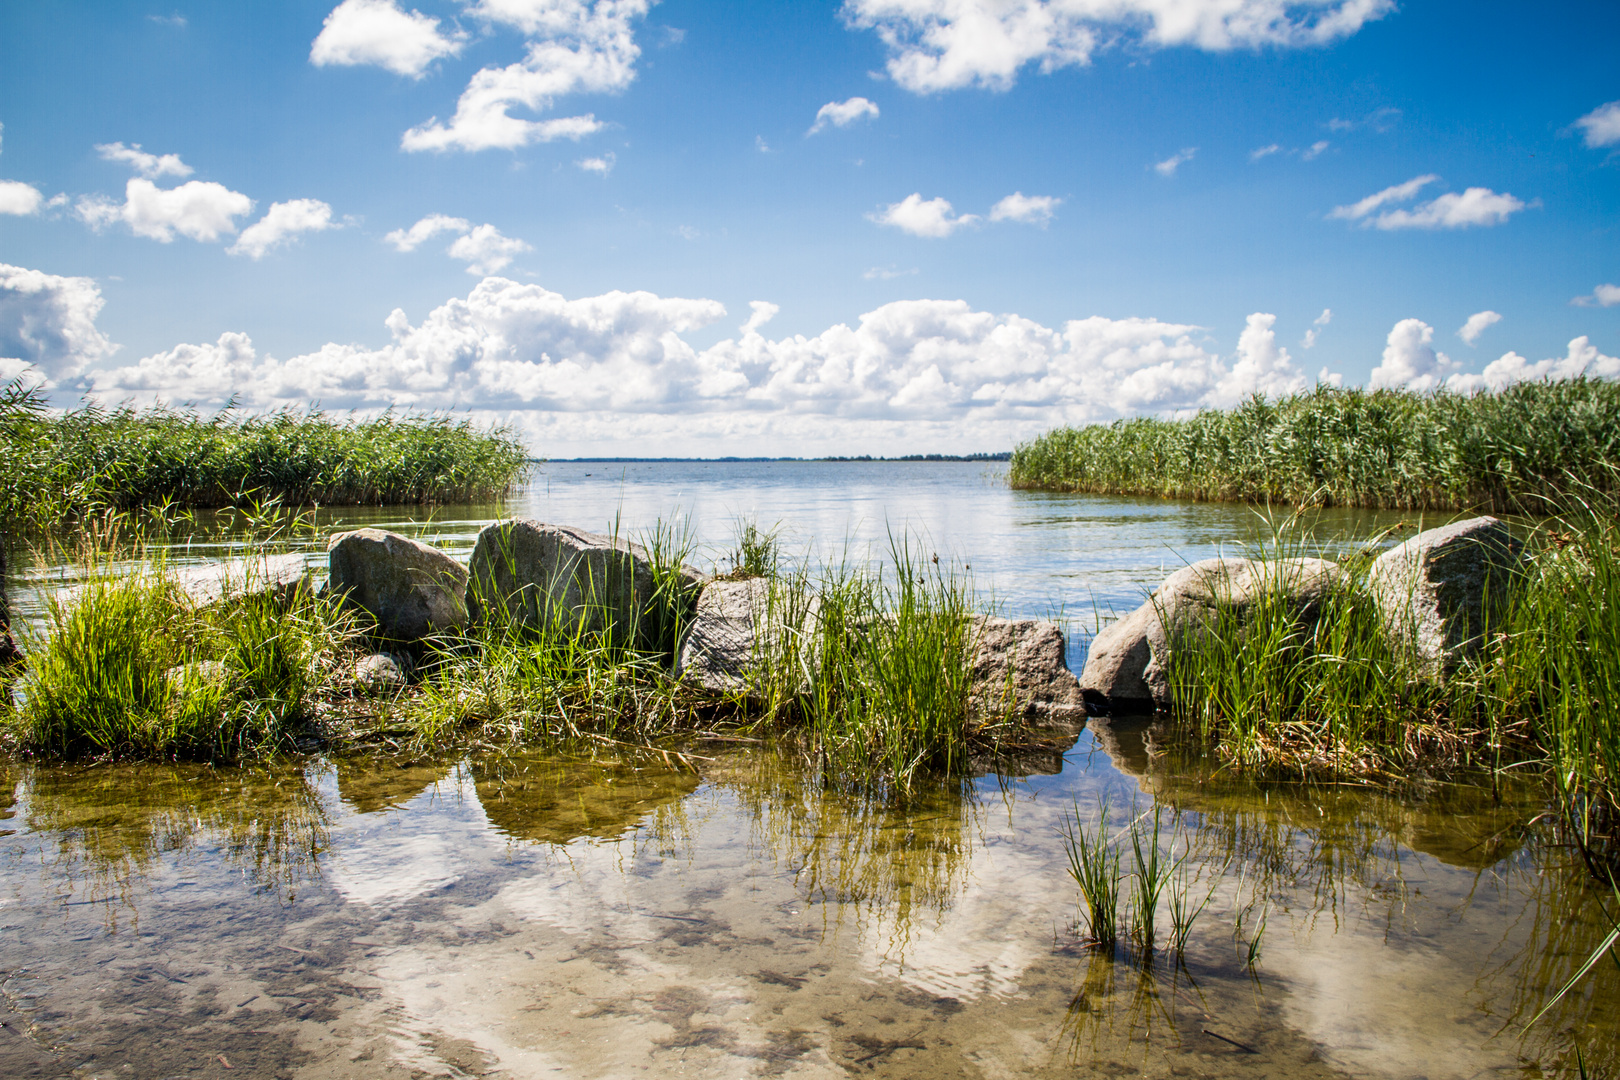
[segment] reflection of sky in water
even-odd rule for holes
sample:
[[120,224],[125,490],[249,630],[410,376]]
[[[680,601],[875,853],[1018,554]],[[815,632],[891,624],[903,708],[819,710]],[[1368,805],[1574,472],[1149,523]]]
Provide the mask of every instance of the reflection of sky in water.
[[[340,993],[319,1024],[319,1046],[386,1046],[389,1060],[433,1074],[474,1060],[519,1075],[613,1076],[669,1068],[676,1052],[690,1075],[752,1075],[793,1034],[791,1074],[836,1076],[881,1051],[879,1075],[935,1075],[973,1065],[987,1075],[1069,1070],[1069,1058],[1240,1075],[1237,1057],[1212,1060],[1200,1026],[1356,1075],[1460,1077],[1520,1067],[1515,1026],[1497,1034],[1514,1008],[1515,980],[1549,916],[1567,918],[1527,853],[1477,872],[1410,849],[1393,836],[1428,835],[1455,803],[1384,803],[1357,866],[1343,861],[1327,895],[1310,876],[1324,851],[1309,818],[1360,803],[1327,804],[1305,788],[1274,787],[1271,798],[1231,793],[1237,788],[1123,774],[1083,734],[1061,775],[973,782],[969,799],[947,786],[902,812],[826,791],[789,761],[757,750],[716,752],[705,782],[661,768],[518,755],[493,763],[373,767],[356,759],[312,768],[313,793],[326,808],[319,876],[280,901],[244,887],[213,831],[230,804],[219,792],[187,811],[188,782],[170,783],[118,827],[117,782],[76,795],[79,771],[19,787],[18,834],[0,840],[5,945],[18,967],[62,966],[42,980],[57,1016],[81,1015],[118,985],[75,919],[101,919],[103,906],[61,907],[97,894],[96,852],[148,851],[117,888],[119,921],[94,938],[124,951],[150,949],[191,985],[224,978],[231,1001],[298,1002],[328,980]],[[1227,870],[1196,932],[1185,979],[1160,958],[1157,997],[1139,995],[1135,966],[1118,961],[1107,994],[1084,980],[1090,960],[1071,935],[1077,900],[1058,837],[1063,814],[1108,792],[1119,824],[1152,788],[1190,808],[1189,822],[1212,837],[1221,820],[1278,827]],[[1251,902],[1268,913],[1259,977],[1244,973],[1232,921]],[[885,1046],[897,1039],[925,1046],[910,1073]],[[269,810],[285,782],[267,774],[250,796]],[[1065,1019],[1081,985],[1091,994],[1084,1022]],[[141,840],[149,820],[162,821],[163,843]],[[1257,886],[1258,865],[1289,870]],[[289,962],[303,965],[288,985],[274,981]],[[127,844],[93,832],[132,829]],[[1148,1000],[1174,1022],[1149,1019]]]

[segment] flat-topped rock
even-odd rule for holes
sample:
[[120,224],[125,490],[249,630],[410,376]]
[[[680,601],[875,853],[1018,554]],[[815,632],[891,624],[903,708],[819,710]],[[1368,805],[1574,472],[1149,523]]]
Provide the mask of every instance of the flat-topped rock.
[[1487,628],[1491,605],[1500,600],[1522,562],[1522,543],[1495,517],[1483,516],[1424,531],[1381,555],[1373,564],[1366,580],[1388,635],[1434,674],[1477,649]]
[[1014,620],[998,617],[980,617],[970,630],[972,687],[969,698],[969,711],[981,720],[1008,716],[1026,720],[1083,723],[1087,710],[1079,681],[1066,664],[1066,643],[1060,628],[1054,623],[1035,620]]
[[368,528],[333,535],[328,546],[329,570],[328,589],[342,597],[343,603],[370,616],[375,622],[377,636],[396,641],[412,641],[462,626],[467,622],[466,591],[469,571],[440,549],[396,533]]
[[[470,574],[469,599],[477,619],[500,618],[531,630],[578,627],[632,641],[646,629],[641,625],[658,589],[650,553],[642,546],[619,537],[593,533],[579,528],[520,519],[494,523],[480,532],[469,565]],[[691,589],[703,582],[703,574],[689,567],[681,567],[676,588]]]

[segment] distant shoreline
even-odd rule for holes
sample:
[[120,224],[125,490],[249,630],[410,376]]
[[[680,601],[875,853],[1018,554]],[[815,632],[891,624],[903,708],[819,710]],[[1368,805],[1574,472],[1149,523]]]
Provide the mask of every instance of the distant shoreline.
[[963,455],[920,454],[891,457],[879,457],[867,455],[852,456],[802,457],[754,457],[732,456],[709,458],[671,457],[587,457],[565,458],[529,458],[532,463],[720,463],[799,462],[838,462],[847,463],[914,462],[932,463],[941,462],[971,463],[975,462],[990,463],[1011,461],[1012,451]]

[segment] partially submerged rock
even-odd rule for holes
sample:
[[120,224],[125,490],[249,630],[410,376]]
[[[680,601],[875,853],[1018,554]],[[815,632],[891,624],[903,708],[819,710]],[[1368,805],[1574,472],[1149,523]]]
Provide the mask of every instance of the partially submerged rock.
[[328,588],[342,597],[344,603],[367,613],[375,622],[378,636],[395,641],[411,641],[463,626],[467,620],[465,595],[469,572],[446,553],[411,538],[382,530],[368,528],[334,535],[328,545],[330,573]]
[[1313,558],[1262,560],[1213,558],[1196,562],[1169,575],[1142,606],[1099,632],[1094,638],[1079,683],[1086,700],[1096,708],[1125,711],[1165,708],[1170,704],[1169,668],[1176,648],[1196,648],[1223,615],[1241,624],[1264,598],[1279,597],[1290,605],[1301,625],[1314,621],[1328,592],[1343,581],[1343,570],[1334,562]]
[[[478,619],[501,618],[533,631],[554,624],[633,637],[638,631],[657,590],[650,553],[640,545],[621,538],[536,521],[513,520],[494,523],[480,532],[470,562],[470,602]],[[699,571],[682,567],[681,588],[693,588],[703,580]]]
[[1406,650],[1435,675],[1478,647],[1487,628],[1491,606],[1500,599],[1522,561],[1522,544],[1498,518],[1483,516],[1422,532],[1378,557],[1368,573],[1368,588],[1377,605],[1386,631],[1397,645]]
[[975,621],[970,638],[973,654],[971,665],[972,683],[969,699],[970,712],[981,720],[1007,716],[1028,720],[1083,723],[1086,713],[1080,682],[1067,666],[1065,640],[1059,626],[1045,621],[984,617]]

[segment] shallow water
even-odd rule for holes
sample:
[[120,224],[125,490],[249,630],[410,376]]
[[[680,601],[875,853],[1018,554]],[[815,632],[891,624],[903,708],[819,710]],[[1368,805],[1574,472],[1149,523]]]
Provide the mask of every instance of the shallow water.
[[[1398,794],[1221,779],[1197,762],[1150,756],[1139,732],[1083,733],[1046,775],[988,777],[925,788],[905,807],[826,790],[791,752],[705,743],[691,770],[653,761],[521,754],[411,763],[318,760],[247,772],[167,766],[10,769],[3,787],[13,794],[0,856],[0,1076],[163,1076],[235,1071],[249,1076],[1068,1075],[1078,1071],[1154,1075],[1463,1077],[1568,1072],[1571,1035],[1600,1070],[1614,1066],[1620,985],[1607,966],[1551,1019],[1527,1031],[1524,1022],[1601,936],[1582,869],[1522,829],[1536,807],[1531,792],[1439,784]],[[1162,836],[1212,897],[1180,961],[1163,937],[1157,954],[1092,952],[1081,943],[1059,827],[1076,800],[1087,813],[1107,791],[1120,828],[1154,796],[1168,809]],[[1247,967],[1247,944],[1263,921],[1257,964]]]
[[[1115,1075],[1460,1077],[1574,1075],[1577,1044],[1594,1076],[1620,1069],[1620,970],[1606,962],[1539,1025],[1527,1022],[1606,932],[1587,874],[1535,819],[1543,805],[1536,786],[1431,781],[1397,790],[1245,781],[1168,747],[1163,733],[1126,725],[1073,735],[997,775],[925,786],[903,806],[827,788],[792,748],[704,741],[681,760],[521,753],[410,762],[322,758],[245,771],[175,765],[0,768],[0,1076],[462,1077]],[[712,558],[720,558],[738,514],[791,524],[795,543],[882,544],[892,523],[973,564],[977,582],[1014,613],[1069,613],[1079,647],[1093,606],[1132,606],[1164,571],[1255,534],[1256,517],[1242,508],[1012,493],[981,465],[597,465],[555,465],[507,512],[633,533],[682,509]],[[1084,945],[1060,832],[1067,812],[1091,815],[1106,794],[1115,830],[1159,804],[1165,848],[1185,857],[1188,896],[1211,898],[1178,957],[1161,908],[1158,948],[1098,952]],[[498,508],[452,508],[414,529],[462,553]],[[1324,528],[1347,541],[1372,535],[1395,515],[1331,515]],[[236,542],[227,531],[175,547],[176,561],[217,552]],[[398,524],[398,512],[342,511],[346,523]],[[22,568],[23,584],[62,579],[48,559]]]

